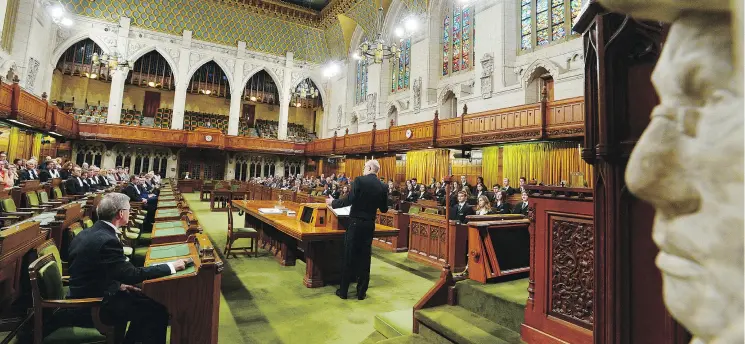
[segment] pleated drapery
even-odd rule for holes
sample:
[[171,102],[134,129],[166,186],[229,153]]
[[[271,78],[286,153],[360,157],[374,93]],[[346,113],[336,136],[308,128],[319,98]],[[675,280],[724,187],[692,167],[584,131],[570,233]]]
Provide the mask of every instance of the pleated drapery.
[[583,161],[580,156],[580,149],[576,143],[568,142],[538,142],[536,143],[512,144],[503,146],[503,176],[510,179],[512,185],[517,186],[519,177],[526,177],[529,181],[533,179],[546,185],[557,185],[564,180],[569,186],[581,187],[584,185],[572,185],[578,182],[577,176],[573,179],[572,174],[577,172],[584,173],[584,182],[592,188],[593,173],[592,166]]
[[450,151],[446,149],[430,149],[426,150],[412,151],[406,153],[406,179],[416,178],[420,183],[426,183],[432,178],[439,180],[450,173]]

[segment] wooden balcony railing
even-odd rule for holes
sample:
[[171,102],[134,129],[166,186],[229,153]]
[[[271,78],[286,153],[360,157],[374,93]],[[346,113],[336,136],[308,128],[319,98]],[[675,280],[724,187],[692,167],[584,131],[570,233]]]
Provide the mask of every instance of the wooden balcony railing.
[[578,97],[554,101],[543,101],[538,103],[468,114],[465,105],[461,117],[440,120],[436,111],[434,120],[390,127],[378,130],[375,124],[370,132],[352,134],[346,133],[342,136],[335,135],[331,138],[314,140],[307,145],[305,153],[311,156],[320,156],[336,154],[361,154],[375,152],[392,152],[433,147],[456,147],[464,145],[482,145],[542,139],[550,139],[580,137],[584,136],[584,97]]

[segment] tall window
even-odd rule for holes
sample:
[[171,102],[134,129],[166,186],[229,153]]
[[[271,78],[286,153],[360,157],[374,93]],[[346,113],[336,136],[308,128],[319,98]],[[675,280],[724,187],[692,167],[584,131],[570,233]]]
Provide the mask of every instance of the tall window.
[[401,90],[405,90],[409,88],[410,78],[410,69],[411,47],[411,38],[401,40],[399,43],[400,58],[395,59],[391,59],[391,92],[394,93]]
[[530,50],[551,44],[552,42],[565,40],[577,36],[571,30],[572,24],[579,15],[582,4],[582,0],[520,0],[521,4],[520,9],[521,9],[520,16],[521,20],[520,29],[521,41],[520,45],[522,50]]
[[474,18],[474,6],[461,6],[453,3],[450,8],[446,13],[443,20],[442,72],[442,76],[446,76],[461,71],[471,69],[474,54],[473,47],[474,29],[475,31]]
[[355,104],[363,103],[366,99],[367,87],[367,62],[364,58],[357,61],[356,77],[355,98]]

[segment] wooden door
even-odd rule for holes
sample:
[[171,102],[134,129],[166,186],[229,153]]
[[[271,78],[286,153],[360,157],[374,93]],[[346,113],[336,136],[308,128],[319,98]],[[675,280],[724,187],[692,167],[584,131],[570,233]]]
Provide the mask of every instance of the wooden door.
[[249,127],[253,127],[254,126],[255,118],[255,105],[249,104],[244,104],[243,107],[243,117]]
[[189,172],[192,179],[213,180],[223,180],[225,176],[226,157],[224,153],[219,151],[207,149],[184,149],[179,154],[179,166],[178,175],[181,179],[186,172]]
[[160,105],[160,100],[161,94],[158,92],[146,91],[144,96],[143,115],[145,117],[155,117],[155,116]]
[[[547,95],[547,101],[550,101],[549,102],[554,100],[554,81],[553,77],[549,76],[545,78],[542,78],[543,87],[545,87]],[[540,93],[543,90],[539,90]]]

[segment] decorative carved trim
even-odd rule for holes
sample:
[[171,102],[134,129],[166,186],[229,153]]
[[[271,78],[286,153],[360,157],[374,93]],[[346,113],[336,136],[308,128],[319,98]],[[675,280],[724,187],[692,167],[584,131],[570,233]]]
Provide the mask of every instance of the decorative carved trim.
[[511,141],[516,141],[537,138],[541,137],[541,130],[529,130],[531,131],[526,131],[503,133],[494,133],[485,135],[467,136],[463,137],[463,143],[479,143],[488,142]]
[[458,145],[462,144],[462,139],[460,138],[454,138],[450,139],[446,139],[438,140],[436,141],[438,145],[439,146]]
[[390,143],[388,144],[389,148],[389,150],[405,150],[420,149],[424,149],[430,146],[431,144],[431,140],[427,140],[429,141],[410,143]]
[[545,134],[549,137],[556,137],[560,136],[564,137],[569,136],[583,136],[585,131],[584,127],[574,128],[552,129],[547,129]]
[[25,89],[32,93],[33,93],[35,85],[36,77],[39,69],[40,63],[39,61],[33,58],[29,58],[29,63],[27,68],[26,83]]
[[415,113],[419,113],[421,109],[421,103],[422,97],[421,93],[422,89],[422,79],[423,78],[419,77],[414,80],[413,86],[414,108]]
[[592,220],[557,216],[551,219],[551,281],[549,313],[563,319],[583,327],[591,329],[593,325],[594,265],[594,228]]

